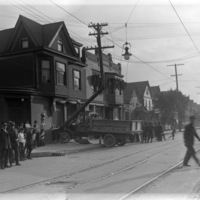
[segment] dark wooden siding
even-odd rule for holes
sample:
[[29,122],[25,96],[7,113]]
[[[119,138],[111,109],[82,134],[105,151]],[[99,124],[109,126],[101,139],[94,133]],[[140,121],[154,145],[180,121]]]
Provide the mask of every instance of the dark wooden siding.
[[6,88],[13,87],[21,87],[34,88],[35,84],[34,83],[34,67],[33,62],[34,64],[34,59],[33,55],[29,54],[27,55],[12,57],[8,59],[0,60],[0,87]]

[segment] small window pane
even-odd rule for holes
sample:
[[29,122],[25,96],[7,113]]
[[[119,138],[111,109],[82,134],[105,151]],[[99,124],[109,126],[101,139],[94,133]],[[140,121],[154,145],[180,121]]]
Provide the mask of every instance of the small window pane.
[[63,45],[62,41],[58,40],[58,51],[63,52]]
[[28,38],[22,38],[21,42],[22,48],[28,48]]
[[74,70],[73,73],[73,82],[74,90],[81,90],[81,84],[80,71]]
[[45,83],[49,83],[50,81],[50,61],[46,60],[42,60],[42,82]]
[[60,85],[66,85],[66,69],[65,64],[57,62],[56,64],[57,76],[57,84]]
[[74,71],[74,77],[76,78],[80,78],[80,72],[78,71]]

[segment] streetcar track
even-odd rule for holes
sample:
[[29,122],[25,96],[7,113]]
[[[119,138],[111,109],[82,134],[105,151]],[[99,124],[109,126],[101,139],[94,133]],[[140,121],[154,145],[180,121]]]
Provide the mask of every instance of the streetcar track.
[[[156,181],[162,177],[163,177],[170,172],[178,168],[178,166],[180,166],[182,164],[183,160],[181,160],[181,161],[171,167],[159,174],[148,181],[141,185],[136,188],[135,188],[125,195],[119,199],[117,200],[125,200],[129,198],[133,195],[137,193],[148,186]],[[198,150],[196,150],[197,153],[200,149],[200,147]]]
[[[164,150],[152,155],[150,155],[146,158],[141,161],[139,161],[136,163],[130,165],[130,164],[124,168],[121,169],[111,173],[103,176],[97,179],[88,181],[84,183],[78,185],[78,183],[73,187],[69,188],[72,189],[76,189],[83,186],[93,183],[95,183],[99,181],[101,181],[107,178],[109,178],[113,176],[117,175],[121,173],[129,170],[139,166],[145,163],[151,158],[160,154],[166,151],[168,149],[164,149]],[[51,184],[59,183],[63,183],[65,182],[56,181],[54,182],[48,183]],[[179,144],[177,145],[176,145],[170,148],[169,150],[172,150],[174,147],[177,148]],[[65,178],[63,177],[62,177],[63,179]],[[68,176],[67,178],[69,178]]]
[[[94,169],[104,166],[122,159],[133,155],[139,153],[150,150],[158,148],[161,146],[171,144],[171,142],[175,142],[176,141],[172,141],[164,144],[159,145],[155,147],[148,148],[133,152],[129,154],[124,155],[119,157],[102,163],[92,166],[88,167],[84,169],[73,172],[66,174],[61,175],[53,177],[43,180],[34,182],[34,183],[27,184],[27,185],[14,188],[10,189],[9,190],[0,192],[0,194],[3,194],[18,190],[25,188],[26,188],[39,184],[45,184],[46,182],[50,182],[56,179],[63,178],[67,178],[72,176],[78,174]],[[176,145],[173,147],[177,147],[177,143]],[[158,154],[161,153],[160,151]],[[156,154],[152,155],[155,156]],[[142,163],[143,161],[139,162]],[[149,144],[151,144],[150,142]]]

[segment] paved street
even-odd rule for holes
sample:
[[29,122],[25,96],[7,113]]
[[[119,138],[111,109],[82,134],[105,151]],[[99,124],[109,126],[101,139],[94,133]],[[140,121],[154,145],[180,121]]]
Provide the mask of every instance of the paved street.
[[[165,170],[181,162],[185,152],[185,148],[182,142],[182,135],[181,133],[176,136],[175,140],[171,140],[167,135],[167,141],[148,143],[150,144],[136,144],[130,143],[123,147],[117,147],[109,149],[105,148],[100,148],[98,144],[93,144],[91,150],[79,151],[78,153],[72,152],[64,156],[58,156],[38,157],[22,162],[22,166],[17,166],[4,170],[0,170],[0,180],[1,184],[0,191],[3,192],[0,197],[2,199],[25,199],[29,198],[30,200],[43,199],[69,199],[101,199],[103,195],[103,199],[118,199],[122,198],[127,194],[149,181]],[[197,192],[199,188],[199,169],[193,161],[191,161],[192,168],[182,168],[178,167],[168,174],[154,182],[144,189],[140,191],[143,195],[136,197],[142,199],[150,194],[154,197],[158,197],[163,196],[167,199],[174,199],[177,197],[185,198],[189,196],[193,198],[191,192]],[[196,142],[196,148],[200,148],[199,142]],[[59,150],[64,150],[62,143]],[[70,148],[72,149],[73,143],[69,143]],[[94,145],[97,145],[98,149],[94,148]],[[131,195],[129,198],[132,199]],[[89,148],[85,146],[84,148]]]

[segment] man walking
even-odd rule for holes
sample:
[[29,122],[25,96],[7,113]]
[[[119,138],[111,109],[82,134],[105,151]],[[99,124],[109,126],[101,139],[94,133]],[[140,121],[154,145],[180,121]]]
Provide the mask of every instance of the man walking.
[[184,135],[184,142],[187,149],[183,162],[183,166],[191,166],[189,165],[188,165],[188,161],[189,161],[191,157],[193,157],[197,164],[200,166],[200,163],[197,157],[196,158],[196,153],[193,147],[194,143],[194,137],[196,137],[200,142],[200,139],[196,132],[195,128],[194,127],[195,118],[194,116],[190,116],[190,122],[189,124],[185,126]]

